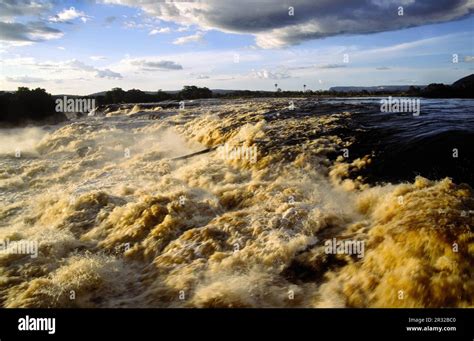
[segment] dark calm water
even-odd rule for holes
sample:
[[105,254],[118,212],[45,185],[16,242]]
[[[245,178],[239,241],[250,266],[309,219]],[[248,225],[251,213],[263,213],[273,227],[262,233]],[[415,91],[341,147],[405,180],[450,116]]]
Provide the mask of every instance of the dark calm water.
[[372,152],[374,156],[372,165],[361,173],[369,181],[373,183],[389,181],[391,182],[412,181],[417,174],[434,180],[450,176],[457,183],[466,182],[473,186],[474,182],[474,99],[420,99],[420,116],[415,116],[411,113],[401,113],[381,112],[381,98],[344,99],[340,98],[321,100],[321,103],[346,106],[354,108],[355,129],[361,128],[361,132],[356,133],[356,142],[351,146],[352,158],[362,156]]

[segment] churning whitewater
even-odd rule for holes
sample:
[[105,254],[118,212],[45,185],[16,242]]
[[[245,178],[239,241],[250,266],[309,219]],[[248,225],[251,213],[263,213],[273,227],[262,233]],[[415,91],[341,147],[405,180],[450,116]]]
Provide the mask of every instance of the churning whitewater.
[[[447,178],[431,179],[421,176],[398,182],[367,182],[361,174],[378,156],[369,152],[354,158],[350,155],[365,127],[356,123],[356,110],[351,106],[295,100],[295,110],[288,110],[288,99],[200,101],[181,110],[158,105],[154,107],[127,106],[97,109],[89,116],[53,126],[4,130],[0,137],[0,287],[0,306],[8,307],[472,307],[474,298],[474,244],[473,239],[474,201],[471,186]],[[364,246],[363,253],[327,252],[327,242],[350,241],[346,246]],[[36,258],[25,252],[13,252],[14,241],[37,247]]]

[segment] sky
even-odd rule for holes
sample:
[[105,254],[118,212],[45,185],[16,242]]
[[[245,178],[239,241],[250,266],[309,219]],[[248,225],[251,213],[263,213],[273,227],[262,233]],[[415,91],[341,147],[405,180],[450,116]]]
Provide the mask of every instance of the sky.
[[62,1],[58,0],[0,0],[0,90],[14,90],[21,86],[32,88],[41,87],[53,94],[70,94],[85,95],[118,87],[128,90],[133,88],[149,91],[181,89],[185,85],[205,86],[212,89],[274,90],[276,85],[283,90],[326,89],[334,86],[419,85],[434,83],[451,83],[474,72],[474,0],[238,0],[165,1],[139,0]]

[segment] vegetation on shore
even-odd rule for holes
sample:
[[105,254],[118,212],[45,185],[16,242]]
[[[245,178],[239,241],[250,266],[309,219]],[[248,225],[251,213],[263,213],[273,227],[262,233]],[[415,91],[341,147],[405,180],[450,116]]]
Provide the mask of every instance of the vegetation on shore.
[[0,92],[0,123],[5,124],[17,125],[27,122],[38,122],[52,117],[56,117],[59,115],[55,111],[55,102],[53,96],[44,89],[38,88],[31,90],[25,87],[19,87],[16,92]]
[[[114,88],[104,93],[82,97],[83,98],[94,98],[96,105],[130,103],[149,103],[170,100],[177,101],[210,98],[230,98],[291,97],[309,98],[334,97],[402,96],[433,98],[474,98],[474,73],[457,81],[451,85],[433,83],[423,88],[412,86],[406,91],[399,92],[378,90],[373,92],[369,90],[341,92],[328,90],[284,91],[277,87],[275,91],[259,91],[243,90],[214,92],[205,87],[189,86],[184,86],[181,91],[173,93],[160,90],[156,92],[146,92],[136,89],[124,90],[120,88]],[[67,118],[63,114],[55,112],[55,99],[62,96],[53,96],[44,89],[38,88],[31,90],[25,87],[21,87],[15,92],[0,92],[0,125],[18,125],[33,122],[44,122],[48,120],[52,122],[57,122]]]

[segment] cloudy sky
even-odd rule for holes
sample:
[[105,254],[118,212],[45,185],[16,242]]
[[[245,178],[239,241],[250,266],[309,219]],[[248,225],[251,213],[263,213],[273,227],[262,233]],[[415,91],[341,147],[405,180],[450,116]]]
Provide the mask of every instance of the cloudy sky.
[[273,90],[276,83],[281,89],[300,90],[305,85],[310,89],[324,89],[339,85],[372,85],[425,84],[435,82],[450,83],[474,71],[474,0],[211,0],[170,2],[146,0],[91,0],[79,1],[37,0],[0,0],[0,90],[13,90],[20,86],[45,88],[53,94],[88,94],[116,87],[141,89],[150,91],[179,89],[186,85],[206,86],[215,89],[250,89]]

